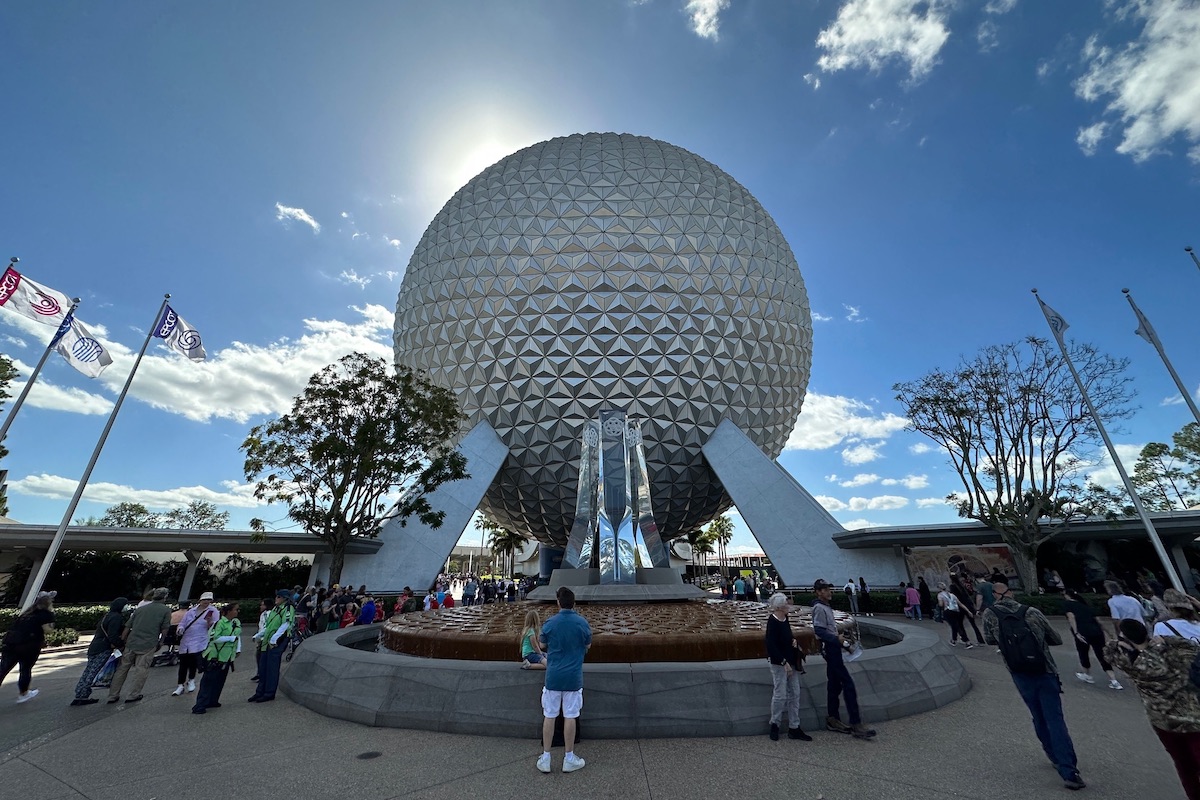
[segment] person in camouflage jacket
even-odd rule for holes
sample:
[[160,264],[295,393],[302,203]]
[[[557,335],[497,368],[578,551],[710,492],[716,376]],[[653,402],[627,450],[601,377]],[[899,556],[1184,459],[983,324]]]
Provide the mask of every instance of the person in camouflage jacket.
[[1105,655],[1114,667],[1121,669],[1133,680],[1143,701],[1150,723],[1174,763],[1187,797],[1191,800],[1200,800],[1200,692],[1190,679],[1190,669],[1200,650],[1200,644],[1191,639],[1174,636],[1149,638],[1144,626],[1133,620],[1120,620],[1118,641],[1109,641],[1105,648]]

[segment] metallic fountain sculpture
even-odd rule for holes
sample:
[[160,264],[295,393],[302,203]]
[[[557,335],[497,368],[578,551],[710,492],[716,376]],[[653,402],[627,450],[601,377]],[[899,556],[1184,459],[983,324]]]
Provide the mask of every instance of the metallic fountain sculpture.
[[599,568],[601,584],[636,584],[637,567],[670,568],[669,556],[654,522],[640,420],[628,418],[623,410],[603,410],[598,419],[587,422],[582,438],[576,512],[563,562],[569,569]]

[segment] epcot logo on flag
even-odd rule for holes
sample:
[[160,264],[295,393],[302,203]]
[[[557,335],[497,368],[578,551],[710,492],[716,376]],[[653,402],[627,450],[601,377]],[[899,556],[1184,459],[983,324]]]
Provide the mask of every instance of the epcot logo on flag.
[[90,338],[79,338],[71,347],[72,355],[79,361],[87,363],[93,362],[98,360],[104,351],[103,347],[94,339]]
[[205,360],[206,355],[199,332],[188,325],[168,304],[154,329],[153,336],[164,339],[169,347],[178,351],[193,361]]
[[55,298],[43,292],[37,292],[38,300],[35,302],[31,302],[31,307],[35,312],[44,316],[58,316],[62,311],[62,307]]

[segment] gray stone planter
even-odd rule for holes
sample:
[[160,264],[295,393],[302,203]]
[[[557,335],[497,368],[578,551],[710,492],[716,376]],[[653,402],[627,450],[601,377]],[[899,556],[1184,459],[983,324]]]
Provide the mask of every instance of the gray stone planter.
[[[369,725],[526,738],[539,737],[541,723],[540,700],[543,673],[519,670],[519,663],[427,659],[355,648],[373,645],[381,626],[375,625],[318,635],[304,642],[283,674],[280,688],[292,700],[322,714]],[[761,734],[766,730],[772,685],[764,660],[683,663],[585,664],[585,703],[580,725],[582,736],[597,738],[700,737]],[[878,722],[932,710],[964,696],[971,680],[953,652],[931,628],[859,618],[860,633],[868,644],[879,643],[850,665],[865,722]],[[823,727],[826,685],[824,661],[817,656],[807,661],[801,705],[805,729]]]

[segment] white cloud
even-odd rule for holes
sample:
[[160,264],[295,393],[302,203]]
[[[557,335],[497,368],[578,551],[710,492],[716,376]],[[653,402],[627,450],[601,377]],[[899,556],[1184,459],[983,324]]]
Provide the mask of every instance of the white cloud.
[[277,202],[275,205],[277,212],[276,219],[286,223],[292,220],[301,222],[311,227],[315,233],[319,233],[321,229],[321,225],[307,212],[304,209],[284,206]]
[[22,338],[9,335],[4,335],[2,338],[3,341],[16,347],[25,348],[28,346],[26,341]]
[[[1181,137],[1192,145],[1189,156],[1200,163],[1200,46],[1200,5],[1193,0],[1128,0],[1117,7],[1118,17],[1142,21],[1143,27],[1136,39],[1116,48],[1100,44],[1096,36],[1089,39],[1082,52],[1087,71],[1075,84],[1076,95],[1089,102],[1107,102],[1104,113],[1121,129],[1121,140],[1115,150],[1140,162],[1166,151],[1172,140]],[[1081,148],[1089,141],[1080,131]]]
[[985,13],[996,15],[1000,15],[1005,14],[1013,10],[1017,4],[1018,0],[989,0],[985,7]]
[[907,506],[910,501],[906,498],[898,496],[884,495],[870,498],[860,497],[851,497],[848,503],[849,509],[854,511],[871,510],[896,510]]
[[830,26],[819,33],[816,41],[817,47],[824,51],[817,63],[822,70],[832,72],[852,68],[864,68],[879,72],[887,63],[894,61],[907,65],[912,82],[924,78],[936,63],[938,54],[950,35],[945,21],[952,3],[947,0],[848,0],[839,10],[837,17]]
[[1160,406],[1182,405],[1185,401],[1181,395],[1173,395],[1165,397],[1160,403]]
[[927,142],[929,137],[927,135],[921,137],[917,143],[918,148],[923,148]]
[[927,475],[911,475],[898,479],[889,478],[881,481],[881,485],[888,486],[901,485],[911,490],[926,488],[929,483]]
[[386,238],[387,244],[395,248],[400,248],[402,243],[399,239],[393,238]]
[[389,282],[394,281],[402,274],[399,271],[389,270],[382,273],[382,275],[386,277]]
[[944,498],[920,498],[915,501],[918,508],[927,508],[947,505]]
[[[62,387],[51,383],[43,373],[34,385],[25,401],[28,406],[57,411],[64,411],[88,415],[101,415],[110,413],[114,403],[106,397],[73,387]],[[28,376],[34,371],[32,367],[17,359],[13,359],[13,365],[21,376]],[[19,378],[11,382],[10,393],[15,399],[26,385],[26,380]],[[56,354],[51,358],[60,358]]]
[[860,307],[843,304],[844,309],[848,312],[845,319],[850,322],[861,323],[867,321],[869,319],[860,315]]
[[[1086,480],[1106,488],[1124,488],[1120,476],[1106,449],[1101,459],[1095,468],[1086,473]],[[1132,475],[1132,467],[1136,462],[1145,444],[1114,444],[1117,453],[1128,473]]]
[[846,510],[850,507],[839,499],[829,496],[822,496],[818,495],[813,498],[828,511],[835,512]]
[[[152,406],[201,422],[220,417],[242,423],[257,415],[279,415],[291,409],[292,400],[315,372],[355,350],[392,362],[391,336],[395,313],[378,304],[352,308],[361,318],[355,322],[307,319],[303,323],[308,332],[295,340],[284,338],[264,346],[235,342],[225,349],[209,350],[208,361],[193,363],[160,345],[159,352],[147,352],[129,395]],[[99,380],[115,391],[119,390],[133,355],[126,347],[104,343],[112,349],[115,363]]]
[[820,78],[811,73],[803,75],[803,80],[815,90],[820,89],[821,83]]
[[[202,501],[225,507],[252,508],[266,505],[253,497],[254,485],[235,481],[223,481],[224,491],[216,491],[202,486],[184,487],[162,490],[139,489],[129,486],[105,482],[91,482],[84,490],[83,499],[108,504],[123,502],[140,503],[150,508],[167,510],[187,505],[193,501]],[[9,490],[23,495],[59,499],[69,499],[77,488],[77,479],[44,474],[33,475],[8,483]]]
[[343,211],[341,212],[340,213],[340,217],[344,219],[348,219],[350,215],[347,211]]
[[811,315],[814,322],[823,322],[830,321],[834,318],[831,316],[824,315],[814,311]]
[[976,33],[976,38],[981,52],[988,52],[995,49],[999,43],[996,23],[990,20],[985,20],[979,26]]
[[841,454],[844,462],[850,465],[857,465],[872,462],[882,457],[879,451],[882,446],[882,442],[875,442],[873,443],[863,443],[844,449]]
[[885,439],[907,426],[907,419],[888,412],[880,416],[871,414],[871,405],[851,398],[810,393],[805,401],[803,410],[785,446],[789,450],[819,450],[832,448],[845,442],[863,439]]
[[840,486],[849,488],[867,485],[874,483],[880,480],[880,476],[868,473],[861,473],[848,480],[840,482]]
[[718,31],[720,13],[728,8],[731,0],[686,0],[684,10],[690,17],[692,30],[701,37],[716,41],[719,37]]
[[370,276],[360,276],[356,271],[352,270],[343,270],[338,277],[341,281],[349,285],[356,285],[361,289],[365,289],[371,283],[372,279]]
[[930,452],[934,449],[933,446],[923,442],[909,446],[909,452],[915,455],[924,454]]
[[1100,121],[1078,130],[1076,138],[1076,142],[1085,155],[1090,156],[1095,154],[1108,126],[1106,122]]
[[877,527],[880,525],[878,524],[862,518],[848,521],[842,524],[846,530],[857,530],[872,527]]

